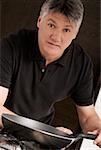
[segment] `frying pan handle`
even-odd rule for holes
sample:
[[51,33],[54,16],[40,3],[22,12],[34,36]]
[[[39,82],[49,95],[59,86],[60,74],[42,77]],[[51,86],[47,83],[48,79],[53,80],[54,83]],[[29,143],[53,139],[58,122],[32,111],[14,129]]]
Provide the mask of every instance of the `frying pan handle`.
[[97,135],[91,134],[81,134],[80,136],[83,138],[94,140],[96,139]]

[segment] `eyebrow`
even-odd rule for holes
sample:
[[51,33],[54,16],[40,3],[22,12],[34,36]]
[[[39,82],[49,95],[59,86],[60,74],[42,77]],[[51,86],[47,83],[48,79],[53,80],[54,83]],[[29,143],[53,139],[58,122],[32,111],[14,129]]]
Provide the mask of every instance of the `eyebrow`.
[[51,21],[56,24],[56,23],[53,19],[49,18],[51,19],[48,19],[48,21]]
[[[48,21],[51,21],[56,24],[56,23],[53,19],[49,18]],[[71,25],[65,25],[65,27],[69,27],[73,28],[73,26]]]

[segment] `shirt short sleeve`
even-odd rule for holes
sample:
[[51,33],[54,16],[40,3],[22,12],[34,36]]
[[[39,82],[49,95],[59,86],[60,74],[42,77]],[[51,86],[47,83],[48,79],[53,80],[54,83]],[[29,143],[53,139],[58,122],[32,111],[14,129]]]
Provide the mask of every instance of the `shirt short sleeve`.
[[80,67],[79,68],[78,78],[77,83],[74,89],[74,91],[72,97],[77,105],[84,106],[90,105],[93,104],[93,64],[89,56],[83,52],[80,57],[79,59],[78,57],[78,62]]
[[10,43],[9,39],[5,39],[7,38],[3,39],[0,41],[0,86],[3,86],[8,88],[10,87],[12,74],[13,60],[12,49],[12,45]]

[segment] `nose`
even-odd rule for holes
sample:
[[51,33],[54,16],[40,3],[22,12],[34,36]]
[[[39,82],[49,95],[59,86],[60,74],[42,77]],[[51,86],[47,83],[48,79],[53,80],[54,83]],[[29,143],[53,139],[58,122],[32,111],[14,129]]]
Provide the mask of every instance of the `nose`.
[[51,36],[51,39],[55,42],[61,42],[62,38],[62,36],[61,32],[57,30],[57,31],[52,32],[50,38]]

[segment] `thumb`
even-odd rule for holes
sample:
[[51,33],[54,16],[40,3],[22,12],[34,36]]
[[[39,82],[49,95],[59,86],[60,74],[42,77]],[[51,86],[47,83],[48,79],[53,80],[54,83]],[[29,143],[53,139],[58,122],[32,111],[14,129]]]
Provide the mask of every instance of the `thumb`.
[[95,130],[91,132],[87,132],[90,134],[94,134],[97,135],[98,133],[98,129]]
[[73,132],[69,129],[62,127],[56,127],[57,129],[62,131],[68,134],[73,134]]

